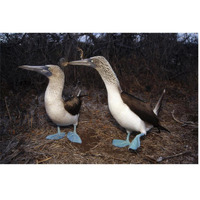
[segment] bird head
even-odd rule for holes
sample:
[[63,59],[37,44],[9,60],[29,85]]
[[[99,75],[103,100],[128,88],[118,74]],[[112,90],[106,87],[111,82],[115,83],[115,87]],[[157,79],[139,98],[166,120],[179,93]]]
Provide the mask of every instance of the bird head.
[[97,56],[93,57],[90,58],[86,59],[85,59],[74,61],[68,62],[69,65],[78,65],[91,67],[97,69],[101,68],[105,68],[106,65],[109,65],[108,61],[102,56]]
[[56,65],[52,65],[36,66],[23,65],[18,67],[24,69],[31,71],[34,71],[44,75],[48,78],[51,79],[53,77],[58,77],[58,78],[64,74],[60,67],[59,67]]
[[121,88],[118,80],[116,75],[108,61],[102,56],[97,56],[93,57],[90,58],[86,59],[85,59],[74,61],[68,62],[69,65],[71,65],[86,66],[91,67],[97,70],[101,76],[103,80],[106,84],[115,84],[119,89],[121,92]]

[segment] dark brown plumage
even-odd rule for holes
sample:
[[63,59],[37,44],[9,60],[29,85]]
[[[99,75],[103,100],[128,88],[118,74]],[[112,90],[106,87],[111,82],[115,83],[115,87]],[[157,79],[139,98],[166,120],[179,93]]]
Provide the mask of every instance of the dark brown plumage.
[[81,106],[82,102],[81,98],[85,96],[88,96],[86,95],[79,95],[81,96],[70,97],[67,99],[68,100],[64,102],[64,106],[65,108],[70,114],[75,115],[79,113]]
[[81,105],[81,100],[77,97],[73,97],[73,98],[65,102],[64,101],[64,106],[65,108],[70,114],[75,115],[79,113]]
[[144,121],[148,123],[153,125],[153,126],[158,128],[159,132],[161,128],[161,130],[165,130],[169,132],[167,129],[160,125],[160,124],[159,120],[157,116],[153,111],[149,104],[148,104],[134,96],[125,92],[122,92],[121,94],[122,100],[123,100],[125,104],[127,104],[130,109],[136,114]]

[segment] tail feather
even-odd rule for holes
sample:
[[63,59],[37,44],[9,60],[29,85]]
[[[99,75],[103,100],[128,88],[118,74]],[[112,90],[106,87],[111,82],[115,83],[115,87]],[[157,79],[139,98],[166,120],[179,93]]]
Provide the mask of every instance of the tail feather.
[[160,125],[159,125],[158,129],[160,133],[160,130],[162,130],[166,131],[170,133],[170,131],[164,127]]
[[77,95],[77,97],[79,97],[81,93],[81,91],[80,89]]
[[165,94],[166,90],[164,89],[162,94],[157,103],[154,109],[153,108],[153,112],[157,115],[158,115],[159,109],[160,109],[163,98],[164,94]]
[[78,97],[79,99],[83,97],[87,96],[89,95],[79,95]]

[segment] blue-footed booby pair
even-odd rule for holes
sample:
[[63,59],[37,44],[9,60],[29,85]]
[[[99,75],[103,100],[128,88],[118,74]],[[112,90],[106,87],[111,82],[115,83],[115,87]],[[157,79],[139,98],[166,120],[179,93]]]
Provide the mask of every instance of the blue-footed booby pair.
[[[108,103],[109,109],[112,115],[120,125],[126,129],[127,135],[126,140],[120,140],[114,139],[112,144],[117,147],[122,147],[129,146],[129,149],[135,150],[140,147],[140,137],[146,135],[147,131],[148,131],[153,127],[157,127],[159,131],[164,130],[169,131],[161,125],[157,116],[165,90],[164,90],[153,111],[150,106],[144,102],[133,96],[125,92],[121,89],[119,81],[116,75],[108,61],[104,57],[100,56],[95,56],[87,59],[72,61],[67,64],[74,65],[79,65],[88,66],[93,68],[97,70],[104,82],[107,90],[108,99]],[[133,140],[131,143],[129,140],[129,138],[132,131],[141,132]]]
[[74,125],[74,131],[72,132],[68,132],[67,137],[71,142],[80,143],[82,143],[81,139],[77,133],[76,131],[76,127],[78,124],[79,112],[81,105],[81,100],[80,91],[77,96],[74,97],[65,102],[64,101],[62,97],[62,92],[63,92],[65,76],[64,73],[59,66],[55,65],[35,66],[24,65],[19,67],[20,68],[28,70],[37,72],[46,76],[49,80],[49,82],[46,90],[44,99],[45,103],[45,107],[47,114],[52,121],[57,125],[57,130],[59,131],[55,134],[51,135],[48,135],[45,139],[56,140],[60,139],[66,136],[64,132],[60,132],[60,126],[63,126]]

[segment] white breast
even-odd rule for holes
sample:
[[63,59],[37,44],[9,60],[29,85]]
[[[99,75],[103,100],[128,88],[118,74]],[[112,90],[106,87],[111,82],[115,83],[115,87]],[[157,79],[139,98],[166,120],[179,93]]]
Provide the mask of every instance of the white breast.
[[72,115],[69,113],[64,109],[64,105],[60,105],[62,104],[59,102],[57,102],[52,105],[45,101],[45,108],[48,115],[51,120],[56,124],[61,126],[65,126],[73,124],[77,124],[78,122],[78,116],[80,115]]
[[117,88],[112,86],[107,86],[108,96],[108,103],[109,109],[112,115],[116,120],[119,124],[127,130],[132,131],[136,131],[144,133],[146,133],[146,127],[145,122],[138,117],[135,113],[130,110],[128,106],[124,103],[119,92]]
[[73,124],[77,124],[78,123],[78,119],[79,115],[72,115],[65,110],[63,102],[61,96],[59,96],[53,93],[51,89],[50,91],[48,87],[45,93],[45,108],[47,113],[49,117],[56,125],[65,126]]

